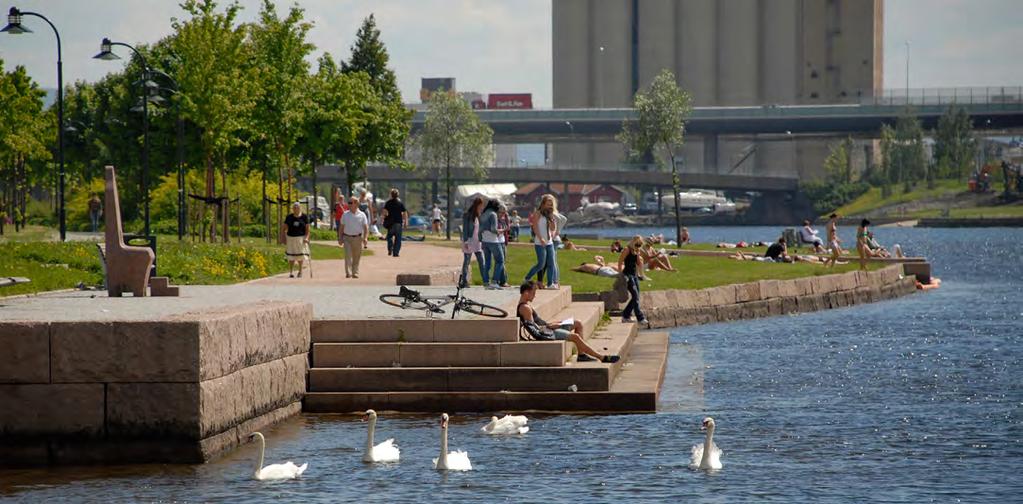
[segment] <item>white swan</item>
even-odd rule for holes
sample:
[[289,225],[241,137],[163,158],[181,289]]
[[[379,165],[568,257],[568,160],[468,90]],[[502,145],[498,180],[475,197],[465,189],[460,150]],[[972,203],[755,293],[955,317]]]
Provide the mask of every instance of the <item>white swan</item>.
[[395,462],[399,460],[400,452],[398,446],[394,444],[394,438],[388,439],[381,443],[374,446],[374,437],[377,414],[374,410],[368,409],[363,417],[363,421],[368,421],[368,432],[364,454],[362,461],[367,463],[378,462]]
[[265,437],[259,432],[255,432],[248,437],[251,438],[258,438],[260,445],[260,456],[253,475],[256,480],[275,480],[294,479],[299,477],[308,467],[307,463],[297,467],[293,462],[289,461],[282,464],[274,464],[263,467],[265,448]]
[[720,449],[713,441],[713,436],[715,428],[715,423],[712,417],[707,417],[702,421],[701,430],[706,430],[705,442],[693,446],[691,450],[691,461],[689,466],[691,469],[708,470],[718,470],[723,468],[720,459],[723,453]]
[[509,435],[524,434],[529,431],[529,427],[526,425],[528,421],[527,417],[519,415],[514,416],[510,415],[506,415],[499,419],[495,416],[491,416],[491,421],[480,430],[489,435]]
[[445,413],[441,415],[441,446],[439,458],[432,459],[436,470],[468,471],[473,469],[472,468],[467,452],[461,451],[448,452],[448,427],[449,415]]

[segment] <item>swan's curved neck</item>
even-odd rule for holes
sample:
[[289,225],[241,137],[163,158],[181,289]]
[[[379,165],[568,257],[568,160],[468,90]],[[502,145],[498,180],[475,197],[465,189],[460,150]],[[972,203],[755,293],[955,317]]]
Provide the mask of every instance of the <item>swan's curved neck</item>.
[[375,426],[376,422],[376,418],[371,416],[368,421],[368,432],[366,444],[366,452],[367,454],[371,453],[374,445]]
[[447,468],[448,448],[448,431],[447,426],[443,426],[441,430],[442,431],[441,442],[441,447],[437,465],[442,468]]
[[260,447],[260,453],[258,461],[254,471],[255,474],[258,475],[262,468],[264,463],[265,445],[265,439],[261,434],[257,433],[257,437],[259,441]]
[[711,454],[713,450],[713,438],[714,428],[710,426],[707,430],[702,458],[700,463],[701,467],[705,467],[709,466]]

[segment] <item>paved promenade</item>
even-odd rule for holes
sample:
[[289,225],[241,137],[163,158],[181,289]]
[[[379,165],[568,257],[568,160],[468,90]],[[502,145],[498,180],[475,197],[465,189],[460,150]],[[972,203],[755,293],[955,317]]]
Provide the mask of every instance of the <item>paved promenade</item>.
[[[345,278],[344,269],[344,260],[323,260],[313,261],[313,274],[311,278],[308,271],[304,272],[303,278],[289,278],[287,273],[254,281],[252,284],[265,285],[385,285],[394,286],[397,273],[415,273],[444,268],[460,268],[462,261],[462,252],[456,247],[439,246],[423,242],[403,242],[401,255],[397,257],[387,256],[386,241],[369,241],[369,248],[374,254],[361,257],[359,278]],[[318,241],[317,244],[337,246],[336,242]]]
[[[377,318],[386,319],[426,318],[425,312],[400,309],[386,305],[378,300],[379,294],[399,292],[394,277],[399,273],[424,271],[429,269],[461,264],[461,252],[456,248],[417,243],[404,243],[402,255],[397,258],[387,256],[385,242],[371,240],[370,247],[375,255],[363,256],[359,279],[344,279],[344,266],[341,260],[314,261],[314,277],[310,278],[307,271],[303,278],[290,278],[284,274],[240,284],[215,286],[200,285],[182,286],[180,297],[108,298],[105,291],[69,291],[45,293],[37,296],[0,298],[0,321],[58,321],[153,320],[198,310],[246,304],[263,300],[306,301],[312,304],[315,319]],[[496,306],[513,307],[518,295],[517,289],[493,291],[477,286],[462,292],[471,299]],[[455,294],[454,286],[414,287],[427,295]],[[468,314],[460,314],[459,318],[474,318]]]

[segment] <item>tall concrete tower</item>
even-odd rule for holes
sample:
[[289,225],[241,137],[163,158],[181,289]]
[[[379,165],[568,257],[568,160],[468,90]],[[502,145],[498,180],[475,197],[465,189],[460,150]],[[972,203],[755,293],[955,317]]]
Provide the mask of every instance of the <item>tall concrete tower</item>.
[[[555,107],[629,107],[635,92],[649,83],[664,67],[673,71],[682,87],[692,92],[695,106],[728,106],[857,103],[882,89],[883,0],[553,0],[553,103]],[[828,149],[825,141],[763,136],[689,138],[683,152],[687,169],[720,172],[816,176]],[[570,158],[580,166],[614,165],[624,159],[622,146],[610,144],[556,145],[553,159],[559,164]]]

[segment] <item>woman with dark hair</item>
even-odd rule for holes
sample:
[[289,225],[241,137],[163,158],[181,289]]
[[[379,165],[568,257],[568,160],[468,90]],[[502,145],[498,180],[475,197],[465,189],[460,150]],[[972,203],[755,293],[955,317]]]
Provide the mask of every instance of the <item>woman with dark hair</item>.
[[484,203],[482,197],[477,196],[464,214],[461,235],[463,258],[462,272],[459,281],[459,286],[463,288],[470,286],[470,267],[472,256],[475,255],[481,271],[482,280],[484,285],[489,284],[489,275],[484,267],[484,260],[480,236],[481,232],[479,219]]
[[502,243],[504,229],[500,226],[498,214],[501,204],[496,200],[491,200],[487,202],[479,220],[481,232],[480,237],[482,243],[484,258],[484,262],[482,266],[484,279],[489,275],[491,282],[485,283],[486,289],[498,289],[504,276],[505,260],[504,250]]
[[856,243],[857,249],[860,259],[860,270],[867,270],[866,264],[867,262],[867,258],[871,256],[871,252],[868,243],[868,226],[870,225],[870,221],[863,218],[856,232]]

